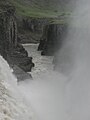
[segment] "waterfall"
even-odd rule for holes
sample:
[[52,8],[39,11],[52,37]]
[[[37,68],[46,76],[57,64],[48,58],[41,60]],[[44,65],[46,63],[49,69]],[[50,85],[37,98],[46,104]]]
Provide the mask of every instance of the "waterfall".
[[12,71],[8,64],[3,58],[4,57],[0,56],[0,120],[7,120],[5,119],[10,120],[36,120],[36,118],[33,111],[32,110],[31,106],[30,105],[29,103],[29,108],[23,96],[19,90],[17,86],[17,80],[13,74],[12,75]]
[[[36,112],[41,120],[89,120],[90,118],[90,22],[90,1],[88,0],[77,0],[77,1],[73,10],[73,14],[70,18],[69,23],[68,33],[66,38],[63,43],[63,45],[58,54],[58,59],[59,73],[48,71],[46,74],[44,70],[44,75],[40,74],[37,78],[30,82],[30,80],[27,84],[26,82],[21,84],[20,87],[25,96],[31,103]],[[43,64],[43,61],[40,62]],[[30,52],[29,49],[28,52]]]
[[[37,74],[32,81],[28,80],[24,81],[19,84],[19,89],[23,95],[24,98],[27,102],[29,108],[30,104],[31,104],[35,112],[39,118],[41,120],[89,120],[90,118],[90,22],[90,1],[88,0],[77,0],[77,1],[74,7],[72,16],[70,17],[69,24],[68,33],[63,43],[63,45],[58,54],[58,61],[59,73],[52,71],[47,70],[48,67],[44,67],[49,65],[48,59],[50,58],[41,57],[39,53],[35,55],[36,68],[34,69],[38,69],[38,70],[33,73],[33,75]],[[8,89],[8,90],[13,92],[16,97],[20,95],[17,90],[16,78],[12,75],[11,71],[7,63],[2,59],[4,58],[0,57],[0,81],[3,81],[4,84]],[[22,116],[22,112],[20,111],[24,110],[20,107],[21,109],[18,109],[19,103],[17,106],[18,112],[16,112],[19,116],[14,120],[28,120],[28,118],[26,118],[29,114],[28,108],[25,108],[26,112],[26,114]],[[33,53],[30,46],[27,47],[29,53]],[[42,68],[44,72],[39,73]],[[8,87],[7,83],[12,87]],[[37,68],[42,67],[40,69]],[[41,62],[40,64],[38,63]]]

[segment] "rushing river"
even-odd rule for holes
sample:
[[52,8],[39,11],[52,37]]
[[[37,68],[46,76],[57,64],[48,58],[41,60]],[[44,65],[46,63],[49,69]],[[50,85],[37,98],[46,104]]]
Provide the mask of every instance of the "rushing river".
[[[12,74],[7,62],[0,57],[0,82],[3,83],[0,88],[1,88],[1,99],[6,96],[6,99],[3,99],[8,103],[7,105],[11,104],[11,108],[16,108],[12,110],[9,109],[12,116],[11,119],[13,116],[17,120],[30,120],[34,120],[34,117],[32,117],[32,110],[33,108],[35,119],[37,115],[37,120],[90,120],[90,1],[88,0],[79,0],[76,9],[74,13],[75,17],[71,18],[70,26],[68,31],[68,35],[62,47],[62,48],[58,54],[59,61],[58,65],[60,66],[60,71],[58,72],[53,71],[53,67],[52,60],[53,62],[53,57],[40,56],[40,52],[37,51],[38,44],[30,44],[24,45],[25,49],[28,51],[29,55],[33,57],[33,60],[35,64],[35,67],[30,74],[32,74],[33,80],[26,80],[22,82],[20,82],[17,86],[16,81],[16,79]],[[18,100],[21,93],[23,97],[24,98],[20,97],[25,101],[24,103],[29,106],[27,107],[19,107],[20,103],[20,101],[17,105],[16,103],[13,104],[12,97],[10,101],[9,102],[10,96],[7,97],[4,92],[7,90],[3,89],[2,90],[2,86],[4,89],[6,85],[6,89],[12,92],[14,97],[15,95]],[[2,107],[9,108],[5,103],[4,107],[1,100],[0,102],[1,102]],[[1,115],[3,115],[2,112],[2,108],[0,108],[1,112]],[[32,108],[29,113],[28,108]],[[2,120],[5,116],[0,116]],[[5,111],[4,114],[8,113],[9,112]],[[6,84],[9,83],[9,85]],[[7,115],[10,116],[10,114]]]
[[59,73],[57,73],[51,69],[53,69],[52,60],[54,59],[50,57],[40,56],[40,53],[36,51],[37,49],[37,45],[26,45],[25,47],[27,50],[30,56],[32,56],[36,65],[36,66],[32,73],[34,80],[31,81],[29,80],[22,82],[19,86],[21,90],[28,102],[29,104],[30,102],[32,106],[38,116],[40,120],[90,120],[90,0],[78,0],[76,4],[76,8],[74,8],[73,17],[70,18],[70,23],[68,31],[67,37],[64,41],[62,48],[58,54],[60,70]]
[[64,77],[63,76],[53,72],[53,65],[52,63],[53,57],[51,57],[41,56],[39,51],[38,53],[37,49],[38,45],[34,44],[24,45],[25,49],[28,51],[29,55],[33,57],[33,60],[35,64],[35,68],[33,69],[31,73],[33,77],[33,80],[27,80],[25,81],[20,83],[19,86],[23,93],[24,93],[25,97],[27,100],[32,106],[32,107],[37,115],[39,119],[40,120],[60,120],[61,117],[63,112],[62,102],[63,102],[62,98],[63,94],[63,87],[62,77],[64,80]]
[[[53,57],[47,56],[41,56],[39,51],[37,51],[38,44],[30,44],[24,45],[25,48],[28,52],[29,56],[32,56],[35,64],[35,67],[30,74],[32,74],[33,80],[28,79],[28,80],[23,81],[18,84],[16,84],[16,80],[18,80],[13,75],[9,66],[5,60],[0,56],[0,118],[4,120],[9,120],[13,119],[18,120],[34,120],[34,115],[36,120],[36,115],[38,120],[90,120],[90,0],[78,0],[76,3],[76,7],[74,8],[73,17],[70,18],[70,23],[67,36],[63,43],[62,47],[58,53],[58,60],[59,72],[55,72],[53,69],[53,63],[52,65]],[[11,96],[15,96],[14,100]],[[28,108],[31,108],[31,110],[28,110]],[[33,109],[34,112],[32,112],[32,108]],[[35,115],[32,114],[35,113]],[[19,96],[21,95],[22,97]]]

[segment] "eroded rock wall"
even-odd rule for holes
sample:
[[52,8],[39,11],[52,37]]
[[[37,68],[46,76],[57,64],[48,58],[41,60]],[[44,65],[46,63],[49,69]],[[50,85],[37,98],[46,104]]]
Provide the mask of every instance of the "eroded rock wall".
[[4,4],[2,7],[2,11],[0,11],[0,53],[8,62],[11,66],[17,65],[18,66],[26,72],[31,71],[31,68],[34,67],[34,63],[32,62],[32,58],[30,57],[28,57],[28,53],[27,52],[23,47],[23,46],[18,43],[17,34],[18,33],[17,30],[17,24],[15,15],[15,11],[14,7],[9,5],[5,5],[5,7]]
[[12,8],[8,6],[8,10],[4,10],[0,12],[0,52],[2,56],[6,59],[7,57],[8,52],[13,49],[13,47],[17,46],[17,24],[16,23],[14,14],[15,10]]
[[40,41],[40,43],[38,49],[39,50],[43,51],[41,53],[41,55],[54,55],[54,53],[58,51],[61,47],[64,40],[64,38],[67,33],[67,24],[52,24],[45,26],[45,27],[43,31],[43,35]]

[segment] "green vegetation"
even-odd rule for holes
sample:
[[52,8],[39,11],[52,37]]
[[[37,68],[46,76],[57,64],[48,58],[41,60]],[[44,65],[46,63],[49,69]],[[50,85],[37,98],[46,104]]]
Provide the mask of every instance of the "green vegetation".
[[49,21],[50,19],[50,23],[53,24],[64,24],[67,18],[71,13],[69,9],[67,10],[66,11],[67,6],[64,10],[61,6],[60,8],[60,4],[57,2],[61,0],[1,0],[0,3],[0,11],[1,13],[3,9],[4,11],[7,7],[7,6],[11,4],[11,6],[15,6],[17,16],[23,17],[26,18],[24,17],[37,18],[35,19],[40,18],[48,18]]
[[[43,0],[45,1],[41,0],[33,0],[33,2],[30,0],[9,0],[11,3],[12,4],[15,6],[17,14],[21,16],[30,17],[35,17],[39,18],[43,17],[41,18],[45,17],[54,18],[52,17],[62,16],[63,14],[62,10],[57,8],[55,3],[53,3],[52,0],[51,1],[51,2],[49,1],[45,0],[47,1]],[[65,12],[65,15],[69,13]]]
[[59,24],[63,25],[64,24],[69,24],[65,21],[67,20],[56,20],[56,19],[52,21],[51,20],[50,24]]

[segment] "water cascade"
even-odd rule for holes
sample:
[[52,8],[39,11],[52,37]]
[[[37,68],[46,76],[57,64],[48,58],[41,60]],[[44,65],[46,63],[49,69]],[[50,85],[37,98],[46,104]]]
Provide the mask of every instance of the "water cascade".
[[23,97],[23,95],[21,95],[21,93],[18,88],[17,85],[17,80],[13,74],[12,75],[12,71],[9,66],[7,62],[0,56],[0,120],[36,120],[36,118],[34,114],[32,113],[34,113],[31,108],[29,103],[29,107],[26,106],[28,106]]
[[[51,71],[46,66],[46,70],[44,65],[48,66],[49,65],[48,58],[49,60],[52,58],[43,56],[45,57],[38,56],[41,54],[36,54],[34,48],[34,53],[31,49],[31,47],[26,47],[27,50],[34,55],[36,63],[42,62],[37,66],[36,64],[37,69],[42,63],[43,67],[41,73],[34,72],[32,76],[36,75],[32,81],[31,80],[27,80],[18,84],[18,89],[20,89],[23,94],[23,95],[29,106],[32,105],[33,108],[39,119],[40,120],[89,120],[90,118],[90,1],[88,0],[79,0],[76,2],[76,6],[70,19],[70,22],[67,36],[63,43],[63,45],[58,54],[58,60],[59,72]],[[0,78],[3,74],[3,76],[0,80],[5,79],[5,80],[9,80],[9,82],[13,87],[16,82],[13,83],[12,80],[16,80],[9,71],[10,71],[10,69],[6,63],[0,57],[0,64],[1,62],[0,69]],[[22,120],[26,117],[28,113],[27,113]],[[7,67],[6,71],[3,67]],[[35,45],[32,47],[36,47]],[[20,119],[15,119],[18,120]]]
[[59,72],[61,73],[54,73],[50,71],[46,74],[45,71],[43,75],[39,75],[34,81],[30,82],[30,84],[25,83],[20,86],[24,93],[26,98],[30,101],[32,105],[41,119],[42,120],[89,120],[90,118],[90,68],[90,6],[90,1],[88,0],[79,0],[76,2],[76,6],[74,9],[73,14],[70,19],[69,29],[68,30],[68,34],[58,55],[58,60]]

